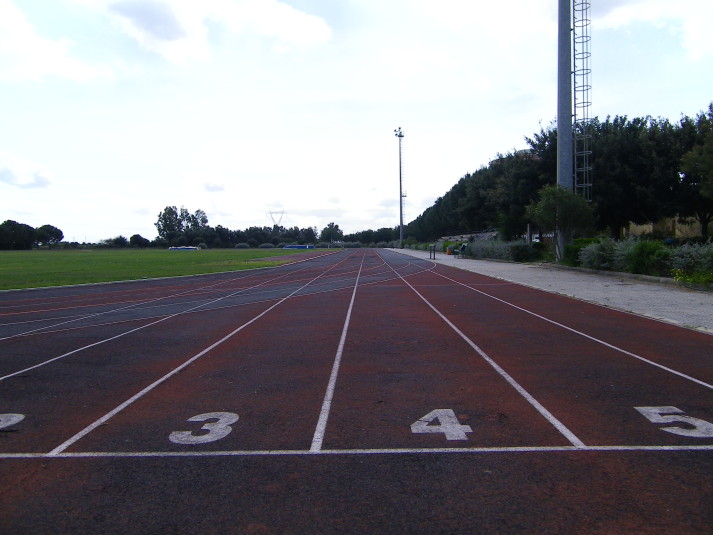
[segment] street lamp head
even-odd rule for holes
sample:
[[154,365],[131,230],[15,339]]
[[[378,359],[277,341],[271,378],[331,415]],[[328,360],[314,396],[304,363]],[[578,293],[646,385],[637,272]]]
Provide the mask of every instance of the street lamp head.
[[398,129],[394,130],[395,134],[395,136],[400,138],[405,136],[400,126]]

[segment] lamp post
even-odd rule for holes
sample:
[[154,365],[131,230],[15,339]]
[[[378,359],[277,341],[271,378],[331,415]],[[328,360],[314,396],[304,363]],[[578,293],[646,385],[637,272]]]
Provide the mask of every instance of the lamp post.
[[403,248],[403,202],[402,179],[402,141],[404,134],[400,126],[398,129],[394,130],[395,134],[398,139],[399,143],[399,199],[400,217],[400,221],[399,248]]

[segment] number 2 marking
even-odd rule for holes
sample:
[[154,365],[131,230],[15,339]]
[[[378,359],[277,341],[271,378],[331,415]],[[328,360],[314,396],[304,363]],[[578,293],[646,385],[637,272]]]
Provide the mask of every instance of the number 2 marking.
[[11,426],[22,421],[26,416],[22,414],[9,413],[7,414],[0,414],[0,429]]
[[[411,425],[412,433],[420,434],[421,433],[443,433],[447,440],[468,440],[466,433],[472,433],[472,428],[468,425],[461,425],[453,409],[435,409],[418,420]],[[431,423],[438,419],[439,425],[434,425]]]
[[684,423],[693,427],[687,428],[675,426],[662,427],[661,430],[671,433],[684,436],[700,438],[713,438],[713,424],[707,421],[697,418],[684,415],[684,411],[672,406],[662,406],[658,407],[633,407],[645,417],[653,423]]
[[[227,436],[232,430],[231,425],[238,421],[239,417],[237,413],[223,412],[212,412],[198,415],[191,417],[186,421],[193,422],[206,422],[200,429],[208,432],[197,436],[191,431],[174,431],[169,435],[169,439],[172,443],[191,445],[207,443],[219,440]],[[207,421],[209,420],[218,420],[216,421]]]

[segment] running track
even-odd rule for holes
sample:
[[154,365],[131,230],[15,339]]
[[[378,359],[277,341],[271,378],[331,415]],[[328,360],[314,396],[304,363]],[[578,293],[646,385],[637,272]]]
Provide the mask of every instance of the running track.
[[250,533],[710,533],[713,529],[713,352],[712,336],[387,251],[368,249],[319,254],[279,268],[193,277],[0,293],[0,533]]

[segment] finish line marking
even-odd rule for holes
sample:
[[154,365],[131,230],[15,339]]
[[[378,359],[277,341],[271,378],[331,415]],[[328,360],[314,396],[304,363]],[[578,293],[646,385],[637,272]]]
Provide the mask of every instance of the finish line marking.
[[306,450],[238,450],[198,452],[193,451],[113,452],[30,453],[8,453],[0,454],[0,459],[52,459],[107,458],[152,458],[207,457],[255,457],[288,456],[308,456],[381,455],[446,454],[530,453],[611,452],[677,452],[713,451],[713,445],[688,445],[630,446],[622,445],[620,446],[587,446],[495,447],[449,448],[388,448],[366,449],[323,449],[318,451]]

